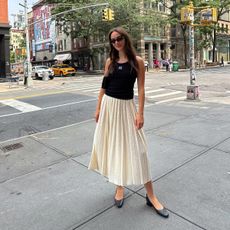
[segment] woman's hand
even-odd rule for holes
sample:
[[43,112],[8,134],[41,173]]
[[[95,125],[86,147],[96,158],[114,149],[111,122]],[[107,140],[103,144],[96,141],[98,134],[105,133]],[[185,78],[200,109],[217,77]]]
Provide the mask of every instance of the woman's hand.
[[96,124],[98,122],[100,111],[99,109],[96,109],[94,117],[95,117]]
[[144,123],[144,119],[143,114],[136,113],[135,124],[135,125],[137,129],[141,129],[143,127]]

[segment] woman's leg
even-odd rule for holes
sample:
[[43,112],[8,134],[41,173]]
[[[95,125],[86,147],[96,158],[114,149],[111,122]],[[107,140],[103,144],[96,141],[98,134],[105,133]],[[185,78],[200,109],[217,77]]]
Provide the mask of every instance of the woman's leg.
[[144,185],[147,193],[147,195],[149,199],[156,209],[161,210],[159,209],[163,209],[163,205],[160,203],[155,195],[153,190],[153,186],[151,181],[148,182]]
[[115,199],[118,200],[122,200],[124,197],[124,187],[122,186],[117,186],[116,189]]

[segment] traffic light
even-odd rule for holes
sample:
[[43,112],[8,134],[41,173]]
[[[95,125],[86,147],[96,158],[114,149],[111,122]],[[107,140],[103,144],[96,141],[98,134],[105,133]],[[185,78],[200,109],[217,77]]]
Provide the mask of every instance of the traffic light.
[[109,12],[109,21],[115,20],[114,19],[114,11],[113,10],[109,8],[108,10]]
[[208,23],[217,22],[217,9],[215,8],[207,8],[209,9],[205,9],[201,11],[201,15],[200,22],[204,24]]
[[189,7],[182,7],[181,10],[181,22],[184,23],[189,23],[187,24],[191,23],[193,15],[194,15],[194,9]]
[[109,8],[106,8],[102,10],[102,20],[104,21],[108,21],[109,19]]

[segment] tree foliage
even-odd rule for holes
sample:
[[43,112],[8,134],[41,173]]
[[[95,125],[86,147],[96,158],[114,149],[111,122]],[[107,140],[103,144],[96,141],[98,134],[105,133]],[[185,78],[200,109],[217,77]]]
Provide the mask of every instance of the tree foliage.
[[[83,37],[88,40],[92,35],[100,33],[105,35],[108,34],[109,30],[114,27],[121,26],[127,29],[131,34],[134,39],[140,37],[140,28],[144,23],[146,27],[152,28],[150,27],[155,24],[157,23],[163,23],[156,11],[152,11],[151,14],[144,12],[143,16],[140,14],[141,6],[141,0],[110,0],[106,1],[100,0],[96,1],[90,0],[46,0],[46,2],[52,4],[56,4],[52,11],[52,15],[58,14],[68,10],[80,8],[84,6],[88,6],[105,3],[108,3],[110,8],[114,9],[115,21],[102,21],[102,10],[107,6],[98,6],[72,11],[54,18],[56,21],[57,25],[63,25],[64,31],[67,35],[71,34],[72,38]],[[145,2],[152,2],[152,0],[145,0]],[[73,23],[75,23],[74,29],[73,27]]]
[[[215,52],[217,45],[222,43],[225,41],[217,34],[228,32],[225,28],[220,27],[218,23],[215,23],[210,25],[202,27],[198,27],[197,29],[198,33],[202,39],[200,40],[198,44],[198,48],[212,48],[212,60],[213,62],[217,61],[216,58],[216,54]],[[211,1],[200,3],[200,6],[208,6],[212,8],[216,8],[217,10],[217,21],[220,20],[225,13],[229,12],[230,6],[230,0],[211,0]]]
[[[212,47],[213,51],[213,63],[215,60],[215,51],[218,40],[217,39],[217,34],[223,29],[218,27],[218,24],[211,24],[213,25],[209,25],[202,27],[196,27],[196,36],[197,42],[196,42],[198,50],[199,49],[211,47]],[[158,0],[164,5],[171,10],[171,17],[169,17],[169,23],[172,25],[180,25],[181,30],[183,37],[184,46],[184,50],[189,50],[187,49],[188,39],[188,25],[180,23],[180,17],[181,19],[180,11],[182,7],[188,6],[190,1],[189,0],[179,1],[172,1],[174,2],[173,6],[172,4],[168,4],[168,2],[163,0]],[[208,1],[192,0],[194,7],[211,7],[217,8],[218,12],[218,20],[220,19],[222,15],[229,11],[230,5],[230,0],[210,0]],[[195,23],[199,23],[199,14],[200,10],[198,9],[199,10],[195,10]],[[185,66],[187,66],[188,65],[187,60],[187,52],[184,52],[184,58]],[[220,39],[219,42],[221,42]]]

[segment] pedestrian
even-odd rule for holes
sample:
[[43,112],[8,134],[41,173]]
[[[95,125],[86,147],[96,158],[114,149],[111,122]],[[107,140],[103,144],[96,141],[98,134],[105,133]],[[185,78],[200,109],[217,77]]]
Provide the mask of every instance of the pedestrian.
[[[146,141],[142,127],[144,123],[144,95],[145,71],[144,62],[142,58],[136,55],[135,51],[128,33],[123,28],[119,27],[111,30],[109,34],[110,48],[110,57],[106,60],[104,76],[99,94],[95,115],[95,119],[97,123],[94,136],[92,153],[89,165],[89,169],[97,171],[108,179],[112,183],[116,185],[116,191],[114,197],[115,205],[119,208],[123,207],[124,199],[124,186],[145,184],[146,192],[146,204],[154,208],[157,213],[164,217],[168,217],[169,213],[158,200],[153,191],[146,145]],[[138,89],[138,110],[134,102],[134,85],[137,78]]]
[[145,67],[145,71],[147,71],[148,73],[149,64],[147,60],[145,60],[144,63]]
[[221,60],[221,66],[224,66],[224,59],[222,55]]
[[154,59],[153,64],[154,62],[154,66],[157,71],[159,71],[160,67],[160,63],[158,59],[156,59],[158,58]]
[[173,63],[171,57],[169,60],[169,72],[172,72]]
[[166,72],[167,71],[169,71],[169,59],[165,59]]

